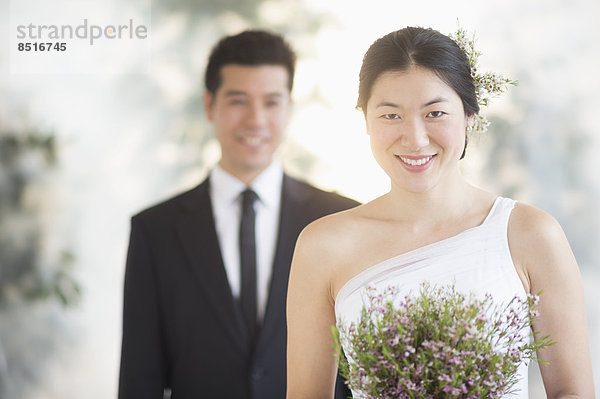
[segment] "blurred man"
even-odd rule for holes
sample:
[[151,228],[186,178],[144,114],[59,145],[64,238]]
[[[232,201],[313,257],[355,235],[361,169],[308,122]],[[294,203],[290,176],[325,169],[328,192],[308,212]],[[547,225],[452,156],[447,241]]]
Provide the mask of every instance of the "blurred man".
[[[248,31],[222,39],[214,48],[210,56],[205,77],[206,92],[204,98],[206,115],[213,124],[222,155],[208,178],[195,188],[140,213],[132,218],[130,242],[125,277],[123,332],[119,398],[163,398],[163,392],[171,392],[172,398],[229,398],[280,399],[285,397],[286,381],[286,329],[285,306],[289,270],[295,242],[300,231],[310,222],[322,216],[354,206],[354,201],[320,190],[287,176],[273,154],[280,144],[290,115],[290,100],[295,64],[295,54],[281,37],[264,31]],[[340,398],[349,393],[339,381],[335,393]]]

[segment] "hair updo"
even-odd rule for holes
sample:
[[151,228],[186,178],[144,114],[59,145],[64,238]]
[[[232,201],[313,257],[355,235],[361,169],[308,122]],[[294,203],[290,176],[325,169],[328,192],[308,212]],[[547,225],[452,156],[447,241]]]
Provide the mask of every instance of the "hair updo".
[[479,113],[479,107],[475,87],[468,58],[461,48],[450,38],[433,29],[416,27],[408,27],[392,32],[376,40],[370,47],[364,56],[359,76],[359,94],[357,104],[357,108],[365,112],[372,88],[377,78],[386,72],[395,71],[404,71],[413,66],[423,67],[432,71],[458,94],[462,102],[466,115],[470,116]]

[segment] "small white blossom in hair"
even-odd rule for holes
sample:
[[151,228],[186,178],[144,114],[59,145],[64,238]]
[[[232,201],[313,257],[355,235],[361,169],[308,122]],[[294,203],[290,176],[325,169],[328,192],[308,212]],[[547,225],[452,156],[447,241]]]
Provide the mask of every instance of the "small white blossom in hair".
[[[491,99],[500,95],[506,91],[509,85],[517,85],[516,81],[506,78],[499,74],[491,72],[479,73],[478,68],[478,59],[482,52],[475,49],[475,43],[476,39],[474,34],[469,38],[466,31],[459,27],[456,33],[449,35],[465,53],[469,61],[471,73],[476,90],[477,99],[480,107],[484,107],[488,105]],[[473,124],[469,128],[470,131],[477,133],[485,133],[490,123],[485,116],[478,114],[474,116]]]

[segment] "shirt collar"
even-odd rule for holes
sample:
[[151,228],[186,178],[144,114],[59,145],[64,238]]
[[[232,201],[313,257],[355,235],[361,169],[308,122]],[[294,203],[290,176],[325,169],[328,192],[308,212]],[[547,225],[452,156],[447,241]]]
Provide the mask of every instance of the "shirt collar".
[[[249,187],[256,192],[261,203],[267,206],[276,206],[280,203],[282,182],[283,178],[283,168],[279,160],[273,160],[269,166],[258,176],[254,180]],[[241,192],[246,189],[246,185],[235,177],[216,164],[212,170],[210,176],[210,189],[214,198],[220,201],[225,201],[229,203],[235,202],[238,198]]]
[[281,164],[278,160],[274,160],[261,174],[254,179],[250,186],[256,193],[262,203],[269,207],[278,206],[280,202],[283,176],[283,169]]

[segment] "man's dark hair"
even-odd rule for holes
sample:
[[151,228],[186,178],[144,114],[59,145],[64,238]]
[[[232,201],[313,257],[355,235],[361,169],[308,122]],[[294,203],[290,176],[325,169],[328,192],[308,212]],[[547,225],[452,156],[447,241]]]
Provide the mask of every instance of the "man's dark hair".
[[279,35],[261,30],[248,30],[236,35],[224,37],[214,47],[210,55],[205,75],[205,88],[214,95],[222,83],[221,68],[226,65],[232,64],[245,66],[276,65],[284,66],[288,73],[288,87],[291,93],[294,75],[296,56],[289,44]]

